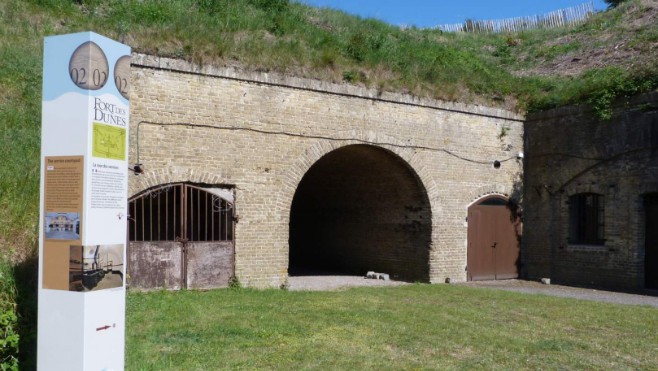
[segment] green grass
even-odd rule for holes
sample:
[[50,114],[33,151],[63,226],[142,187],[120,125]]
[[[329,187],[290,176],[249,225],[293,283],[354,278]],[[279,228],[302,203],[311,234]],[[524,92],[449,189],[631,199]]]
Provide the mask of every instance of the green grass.
[[16,284],[13,272],[13,268],[9,261],[0,255],[0,369],[5,370],[13,370],[18,368],[18,355],[19,343],[17,310],[16,305],[17,299]]
[[140,370],[274,369],[487,369],[653,369],[658,363],[658,334],[658,308],[626,306],[456,286],[419,284],[393,288],[358,288],[336,292],[289,292],[278,290],[235,290],[129,293],[127,305],[127,369]]
[[40,33],[33,29],[25,20],[26,16],[18,16],[19,9],[11,4],[2,3],[0,7],[0,82],[0,156],[5,159],[0,167],[0,233],[0,252],[5,258],[13,260],[16,254],[20,260],[35,254],[36,249],[38,218],[38,208],[40,132],[41,78],[41,48]]

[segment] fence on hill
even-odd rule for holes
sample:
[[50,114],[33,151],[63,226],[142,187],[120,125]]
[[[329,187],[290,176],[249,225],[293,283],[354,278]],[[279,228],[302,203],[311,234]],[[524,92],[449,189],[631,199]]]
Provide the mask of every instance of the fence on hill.
[[467,19],[464,23],[439,25],[433,28],[447,32],[513,32],[533,29],[546,28],[554,28],[575,25],[583,23],[595,12],[594,3],[592,1],[577,6],[561,9],[540,15],[493,20],[477,20]]

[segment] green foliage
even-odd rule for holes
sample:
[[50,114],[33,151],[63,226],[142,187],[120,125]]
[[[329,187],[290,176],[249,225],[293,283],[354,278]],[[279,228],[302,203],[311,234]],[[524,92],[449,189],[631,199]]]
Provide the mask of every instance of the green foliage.
[[5,370],[18,370],[18,351],[19,337],[15,329],[17,321],[17,317],[13,309],[7,309],[0,312],[0,369]]
[[343,72],[343,80],[349,83],[353,83],[364,82],[366,81],[366,77],[364,73],[360,71],[359,71],[348,70]]
[[537,111],[576,102],[587,103],[601,120],[608,120],[612,118],[614,108],[616,104],[622,104],[630,98],[640,93],[658,89],[658,73],[655,66],[645,66],[642,70],[630,71],[612,66],[587,71],[570,84],[556,85],[549,83],[540,87],[546,94],[537,96],[532,99],[529,107],[530,111]]
[[249,3],[257,7],[267,11],[283,12],[288,9],[289,4],[289,0],[248,0]]
[[8,255],[28,256],[34,254],[36,249],[38,218],[39,163],[40,143],[40,110],[41,68],[40,53],[41,47],[37,31],[28,23],[17,22],[10,30],[6,25],[10,24],[10,17],[17,18],[21,9],[0,6],[0,82],[0,157],[7,159],[0,168],[0,251]]
[[597,114],[602,119],[607,120],[612,117],[612,103],[619,95],[627,90],[630,85],[626,82],[627,77],[627,73],[619,68],[609,67],[608,68],[593,70],[587,72],[583,75],[583,79],[589,83],[598,86],[597,90],[587,98],[587,102],[591,105]]
[[628,0],[605,0],[603,1],[611,7],[615,7]]
[[229,288],[232,289],[241,289],[242,287],[242,285],[237,276],[234,275],[230,277],[229,284]]
[[552,60],[559,56],[564,55],[571,52],[579,50],[582,46],[577,42],[570,43],[560,44],[541,48],[541,50],[537,52],[536,56],[547,60]]
[[628,99],[642,92],[658,88],[658,76],[633,76],[627,71],[614,67],[610,67],[602,69],[589,71],[582,77],[596,86],[595,87],[587,100],[600,118],[604,120],[608,120],[612,118],[613,110],[613,103],[618,99]]
[[70,0],[28,0],[28,2],[33,3],[42,7],[53,10],[58,10],[71,9],[73,5],[75,5],[76,1]]
[[356,33],[349,37],[346,48],[346,54],[357,62],[362,62],[369,50],[369,46],[366,38],[362,33]]
[[4,255],[0,255],[0,370],[18,370],[18,362],[19,336],[17,330],[17,326],[18,320],[16,312],[16,288],[11,265]]
[[127,13],[131,14],[134,19],[142,22],[147,25],[165,25],[171,22],[174,16],[172,9],[167,9],[167,7],[163,6],[161,1],[157,0],[145,0],[143,1],[126,2],[129,4]]
[[509,126],[501,126],[499,133],[497,136],[497,138],[501,141],[508,135],[510,130]]

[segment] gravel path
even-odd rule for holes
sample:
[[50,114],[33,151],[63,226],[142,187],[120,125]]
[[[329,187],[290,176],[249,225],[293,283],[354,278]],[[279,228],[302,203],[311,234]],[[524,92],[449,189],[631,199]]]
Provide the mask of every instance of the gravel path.
[[654,291],[647,291],[640,294],[634,294],[608,291],[596,289],[582,288],[550,284],[548,285],[533,281],[515,280],[485,281],[480,281],[461,283],[459,285],[484,288],[488,288],[519,292],[531,294],[539,294],[562,297],[613,303],[619,304],[638,305],[646,305],[658,307],[658,292]]
[[372,287],[391,286],[397,286],[407,284],[406,282],[394,281],[390,280],[388,281],[373,279],[368,279],[363,276],[333,275],[310,275],[308,276],[292,276],[288,278],[289,290],[296,291],[331,291],[343,289],[351,287],[366,286]]
[[[517,280],[501,280],[499,281],[484,281],[457,283],[456,285],[513,291],[531,294],[539,294],[562,297],[630,305],[646,305],[658,308],[658,291],[649,291],[638,294],[623,293],[593,289],[572,287],[552,284],[548,285],[533,281]],[[369,279],[362,276],[332,275],[322,275],[292,276],[288,278],[289,290],[296,291],[332,291],[361,286],[376,287],[406,285],[406,282]]]

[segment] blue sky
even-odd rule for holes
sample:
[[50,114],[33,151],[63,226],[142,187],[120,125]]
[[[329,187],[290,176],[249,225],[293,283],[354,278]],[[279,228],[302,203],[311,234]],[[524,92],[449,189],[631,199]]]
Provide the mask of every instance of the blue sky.
[[[422,27],[430,27],[443,24],[460,23],[467,19],[481,20],[500,19],[541,14],[560,9],[587,3],[588,0],[465,0],[458,1],[425,0],[297,0],[309,5],[334,8],[366,18],[376,18],[395,25],[402,25]],[[592,2],[596,10],[603,10],[608,7],[603,0],[596,0]]]

